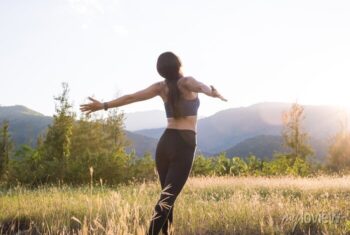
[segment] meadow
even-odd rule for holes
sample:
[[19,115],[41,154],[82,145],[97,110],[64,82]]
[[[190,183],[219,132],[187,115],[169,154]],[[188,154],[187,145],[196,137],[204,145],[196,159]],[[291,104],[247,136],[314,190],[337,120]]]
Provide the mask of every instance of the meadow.
[[[320,176],[311,178],[291,177],[252,177],[214,176],[210,177],[190,177],[183,190],[175,202],[173,234],[195,234],[199,235],[218,234],[350,234],[350,176]],[[45,186],[34,189],[27,189],[22,186],[0,191],[0,219],[3,233],[12,229],[20,229],[27,232],[21,234],[107,234],[134,235],[145,234],[149,221],[152,217],[153,208],[159,197],[161,190],[158,182],[149,181],[114,187],[105,187],[103,183],[81,187],[55,186]]]

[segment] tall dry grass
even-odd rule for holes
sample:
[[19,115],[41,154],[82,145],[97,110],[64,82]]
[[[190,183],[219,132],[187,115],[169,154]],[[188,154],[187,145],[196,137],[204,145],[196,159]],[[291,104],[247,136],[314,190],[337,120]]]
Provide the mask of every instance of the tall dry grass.
[[[304,234],[350,234],[350,176],[339,177],[321,176],[313,178],[280,177],[276,178],[260,177],[202,177],[190,178],[174,204],[174,223],[173,230],[174,234]],[[106,187],[102,184],[83,187],[73,188],[67,186],[55,187],[43,187],[33,190],[18,187],[2,191],[0,195],[0,220],[4,227],[11,225],[16,228],[36,230],[46,234],[146,234],[147,228],[152,217],[155,204],[159,198],[161,191],[159,182],[145,182],[136,184],[118,186],[114,188]]]

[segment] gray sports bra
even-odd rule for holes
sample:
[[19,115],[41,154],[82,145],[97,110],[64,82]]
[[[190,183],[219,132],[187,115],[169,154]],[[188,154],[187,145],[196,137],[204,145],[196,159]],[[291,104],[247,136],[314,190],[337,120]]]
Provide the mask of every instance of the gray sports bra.
[[[200,101],[198,97],[198,95],[195,99],[191,99],[191,100],[181,98],[179,102],[180,108],[184,116],[190,116],[197,115],[197,112],[200,105]],[[173,111],[169,103],[167,102],[164,103],[167,118],[173,117]]]

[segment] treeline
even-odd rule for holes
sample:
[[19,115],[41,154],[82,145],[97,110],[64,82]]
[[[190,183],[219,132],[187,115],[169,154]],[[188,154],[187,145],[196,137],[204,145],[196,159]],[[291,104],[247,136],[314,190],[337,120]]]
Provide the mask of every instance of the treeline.
[[[51,183],[55,184],[60,183],[76,185],[83,184],[93,181],[111,185],[133,181],[152,180],[157,178],[154,160],[148,152],[143,156],[136,156],[135,153],[127,154],[125,148],[130,144],[124,135],[123,126],[124,115],[116,109],[109,111],[107,118],[95,116],[82,116],[77,119],[68,98],[69,89],[67,84],[63,83],[63,90],[61,94],[54,98],[56,102],[56,111],[53,122],[48,128],[45,134],[39,137],[35,148],[23,144],[16,152],[8,130],[10,123],[4,122],[1,127],[0,140],[0,175],[2,184],[11,185],[23,184],[32,186]],[[206,157],[200,155],[196,156],[192,170],[191,175],[232,175],[236,176],[249,175],[291,175],[306,176],[315,174],[335,172],[344,173],[350,169],[350,135],[346,121],[342,121],[341,130],[334,137],[330,144],[329,153],[326,164],[321,165],[313,162],[314,151],[309,144],[308,134],[300,128],[304,118],[303,107],[295,103],[283,116],[284,129],[282,133],[284,145],[290,150],[285,153],[276,153],[271,161],[264,161],[253,156],[244,159],[235,156],[229,157],[223,153],[218,156]]]
[[313,174],[318,174],[323,167],[319,165],[313,165],[298,157],[294,163],[292,163],[288,156],[282,155],[276,155],[274,160],[266,161],[260,159],[253,155],[249,156],[246,160],[239,157],[228,158],[224,153],[222,155],[207,158],[200,155],[195,159],[195,163],[192,170],[192,175],[218,176],[222,176],[226,175],[231,176],[279,176],[283,175],[306,176]]
[[108,184],[116,184],[134,180],[148,179],[155,177],[154,166],[154,162],[151,155],[147,154],[139,159],[134,153],[130,154],[126,153],[125,149],[129,144],[124,135],[123,126],[123,114],[115,110],[110,110],[106,118],[96,116],[92,117],[81,116],[78,120],[72,110],[72,106],[68,99],[69,88],[64,82],[62,94],[54,98],[56,103],[56,111],[53,117],[53,122],[48,128],[45,134],[39,137],[35,149],[27,145],[22,145],[18,150],[14,152],[13,144],[8,131],[8,122],[3,123],[0,139],[0,143],[2,147],[0,152],[0,172],[2,182],[11,185],[23,184],[28,185],[38,185],[50,183],[81,184],[89,182],[91,179]]

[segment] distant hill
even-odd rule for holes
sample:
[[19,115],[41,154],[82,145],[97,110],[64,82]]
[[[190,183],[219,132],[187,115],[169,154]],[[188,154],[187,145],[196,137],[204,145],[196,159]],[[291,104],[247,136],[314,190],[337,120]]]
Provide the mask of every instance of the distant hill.
[[129,113],[125,113],[125,120],[124,118],[125,129],[129,131],[133,131],[142,129],[147,128],[156,128],[165,127],[166,125],[166,116],[164,111],[156,110],[149,110],[151,111],[146,111]]
[[133,132],[136,133],[143,135],[148,136],[152,138],[159,139],[163,132],[164,132],[165,128],[166,127],[162,127],[162,128],[145,129],[143,129],[139,130]]
[[1,124],[4,120],[8,120],[10,124],[9,129],[11,135],[17,146],[24,144],[29,144],[35,146],[38,135],[44,132],[49,124],[51,124],[53,118],[51,117],[45,116],[42,114],[32,110],[24,106],[17,105],[15,106],[0,106],[0,120]]
[[[282,113],[290,108],[291,104],[285,103],[260,103],[246,107],[233,108],[221,111],[211,116],[204,118],[198,120],[197,130],[197,153],[201,153],[205,155],[214,155],[227,150],[227,156],[232,157],[233,155],[246,156],[251,153],[263,158],[267,157],[272,155],[274,151],[280,151],[280,138],[282,127],[281,117]],[[49,124],[52,122],[52,117],[48,117],[22,106],[18,105],[16,106],[0,107],[0,122],[7,118],[10,122],[10,132],[17,145],[28,143],[34,145],[39,134],[44,132]],[[339,109],[332,106],[312,106],[304,105],[306,118],[303,127],[311,136],[311,143],[316,151],[317,157],[320,160],[324,159],[327,150],[329,139],[338,129]],[[125,131],[127,137],[131,140],[138,156],[142,156],[145,151],[149,151],[154,155],[157,142],[165,127],[131,131]],[[148,112],[136,113],[129,115],[130,120],[134,119],[132,122],[139,120],[147,121],[152,118],[146,115],[161,115],[161,110],[156,114],[152,111]],[[144,125],[133,124],[135,129]],[[157,116],[154,120],[154,125],[159,121]],[[126,150],[130,151],[132,147],[130,147]]]
[[130,140],[131,146],[127,147],[126,150],[129,154],[134,148],[135,150],[136,155],[141,157],[147,152],[151,153],[154,156],[156,149],[156,147],[158,140],[153,138],[134,133],[129,131],[125,131],[125,133],[126,137]]
[[[282,122],[281,118],[283,112],[289,110],[292,104],[286,103],[267,102],[260,103],[246,107],[233,108],[221,111],[209,117],[199,120],[197,125],[198,147],[204,152],[213,154],[233,148],[239,143],[247,139],[262,135],[277,136],[281,135],[282,127]],[[319,158],[324,158],[325,151],[328,140],[338,129],[339,111],[338,107],[328,106],[315,106],[305,105],[305,117],[303,127],[310,135],[314,139],[313,143]],[[136,133],[158,139],[162,132],[163,128],[155,128],[136,131]],[[272,140],[268,139],[266,146],[270,146]],[[263,153],[265,150],[261,150]]]
[[233,147],[223,151],[226,152],[227,156],[239,156],[245,158],[250,155],[254,155],[261,159],[267,160],[271,158],[275,152],[280,152],[286,150],[282,146],[282,136],[266,135],[260,135],[258,136],[252,137],[244,140],[240,142]]
[[[283,143],[282,136],[266,135],[259,135],[242,141],[237,144],[233,147],[221,152],[226,152],[226,156],[232,157],[234,156],[238,156],[246,158],[250,155],[254,155],[259,158],[265,160],[271,160],[276,152],[288,152],[287,148],[283,147]],[[315,160],[319,162],[323,161],[327,153],[327,142],[311,138],[310,143],[313,147],[315,151],[315,155],[318,156]]]

